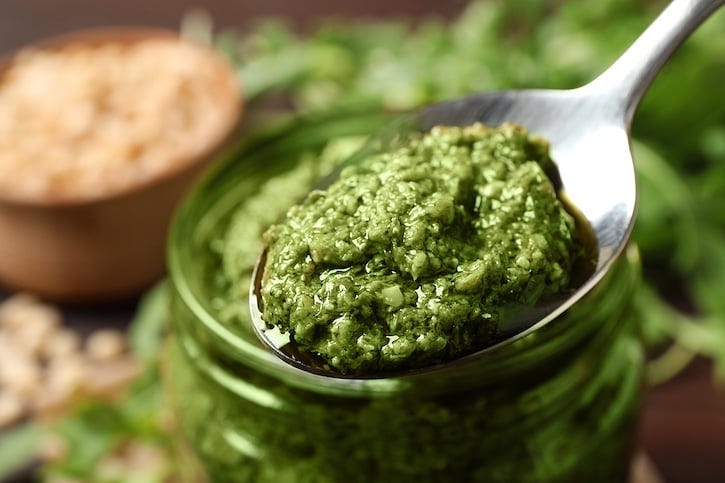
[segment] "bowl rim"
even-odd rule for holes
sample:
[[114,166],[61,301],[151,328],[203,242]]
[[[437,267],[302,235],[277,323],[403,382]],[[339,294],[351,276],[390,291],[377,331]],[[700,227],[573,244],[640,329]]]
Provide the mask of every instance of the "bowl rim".
[[223,127],[212,137],[201,152],[194,156],[183,155],[175,157],[169,168],[155,175],[96,196],[72,196],[58,199],[7,194],[0,192],[0,204],[22,208],[73,207],[93,205],[121,199],[162,184],[178,176],[182,176],[207,161],[216,157],[230,140],[240,125],[243,99],[238,76],[230,62],[212,47],[199,41],[182,36],[179,32],[169,28],[141,26],[115,26],[111,27],[95,27],[75,30],[33,41],[0,56],[0,90],[2,87],[3,77],[19,54],[29,49],[50,51],[59,50],[73,44],[99,45],[118,42],[132,44],[154,39],[174,39],[194,46],[206,52],[219,78],[227,78],[230,89],[224,88],[224,95],[230,101],[221,105],[226,109]]

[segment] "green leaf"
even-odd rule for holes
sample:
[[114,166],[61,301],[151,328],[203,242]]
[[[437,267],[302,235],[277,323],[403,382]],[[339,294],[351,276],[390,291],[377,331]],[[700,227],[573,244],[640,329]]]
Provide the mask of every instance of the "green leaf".
[[112,406],[102,403],[89,403],[72,416],[59,422],[55,428],[55,432],[64,440],[68,447],[68,453],[64,460],[54,465],[54,469],[70,475],[84,477],[91,473],[100,459],[111,452],[119,443],[128,429],[128,425],[123,415]]
[[24,465],[29,463],[36,457],[38,448],[44,432],[38,426],[29,423],[10,430],[4,431],[0,435],[0,482],[8,477]]
[[146,294],[140,302],[139,307],[129,330],[129,342],[131,349],[140,360],[145,363],[156,360],[160,352],[163,340],[168,323],[168,310],[169,298],[168,282],[164,280],[158,284]]

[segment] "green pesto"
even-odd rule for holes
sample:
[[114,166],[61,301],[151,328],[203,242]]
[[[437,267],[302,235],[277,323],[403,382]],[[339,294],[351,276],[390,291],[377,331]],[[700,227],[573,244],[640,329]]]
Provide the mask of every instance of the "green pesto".
[[478,124],[467,127],[436,127],[428,133],[415,136],[396,150],[371,156],[358,165],[347,168],[329,188],[311,194],[264,234],[269,253],[262,282],[263,319],[289,334],[300,350],[312,352],[335,370],[344,373],[368,374],[397,369],[420,367],[460,357],[494,341],[511,308],[529,307],[568,289],[573,266],[582,249],[576,234],[574,219],[565,210],[547,173],[554,169],[546,142],[511,124],[492,129]]
[[[552,483],[625,481],[642,389],[642,352],[634,331],[637,313],[631,305],[640,280],[635,250],[629,249],[593,291],[559,320],[512,344],[502,346],[452,378],[429,373],[384,393],[368,393],[353,385],[348,393],[331,396],[317,384],[300,384],[296,376],[270,372],[250,359],[244,345],[260,347],[252,328],[247,301],[252,266],[262,247],[261,234],[321,177],[359,145],[357,139],[335,139],[322,151],[313,134],[329,129],[317,123],[312,131],[297,124],[263,156],[250,149],[232,158],[191,197],[194,210],[185,211],[172,245],[188,269],[171,271],[173,330],[164,366],[166,389],[183,433],[213,481],[249,483],[334,483],[338,482],[427,483],[450,481],[497,483]],[[219,323],[244,342],[231,358],[209,323],[187,302],[186,287]],[[394,383],[395,377],[373,382]]]

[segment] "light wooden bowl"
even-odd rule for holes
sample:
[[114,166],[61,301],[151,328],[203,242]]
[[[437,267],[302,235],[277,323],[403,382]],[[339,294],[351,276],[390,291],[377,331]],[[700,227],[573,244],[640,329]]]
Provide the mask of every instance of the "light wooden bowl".
[[[50,202],[15,200],[0,193],[0,284],[10,289],[31,291],[51,300],[80,303],[119,300],[133,296],[156,281],[165,271],[165,244],[167,229],[175,207],[186,191],[223,148],[238,126],[241,112],[241,101],[234,71],[212,48],[205,47],[209,52],[218,80],[215,86],[225,101],[221,107],[225,121],[223,127],[213,137],[201,156],[175,160],[175,167],[161,175],[136,184],[125,190],[86,201]],[[29,46],[41,49],[59,49],[71,43],[101,44],[110,42],[133,43],[155,38],[179,37],[175,32],[161,29],[131,28],[110,28],[80,31],[42,41]],[[14,54],[0,60],[0,79],[12,60]]]

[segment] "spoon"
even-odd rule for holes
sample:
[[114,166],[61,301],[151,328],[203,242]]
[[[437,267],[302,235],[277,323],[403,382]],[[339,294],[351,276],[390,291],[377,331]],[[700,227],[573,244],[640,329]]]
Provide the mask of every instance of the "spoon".
[[[389,149],[410,131],[424,132],[437,125],[467,126],[477,122],[494,127],[507,122],[518,124],[549,141],[551,145],[551,156],[557,165],[563,192],[593,229],[598,248],[596,266],[592,275],[576,290],[562,299],[536,307],[508,329],[504,340],[456,360],[473,359],[503,343],[523,337],[558,317],[584,296],[599,282],[626,245],[634,223],[636,199],[635,172],[629,142],[631,120],[638,104],[656,75],[679,45],[706,19],[724,4],[725,0],[674,0],[616,62],[592,82],[574,90],[517,90],[482,93],[426,107],[400,120],[389,129],[371,139],[365,147],[318,183],[314,189],[323,189],[337,179],[342,168],[365,158],[371,153]],[[333,372],[296,352],[287,335],[265,324],[260,308],[261,277],[266,261],[266,250],[255,265],[250,292],[250,310],[256,335],[277,357],[300,370],[332,378],[352,379]],[[404,372],[415,373],[447,370],[451,362]]]

